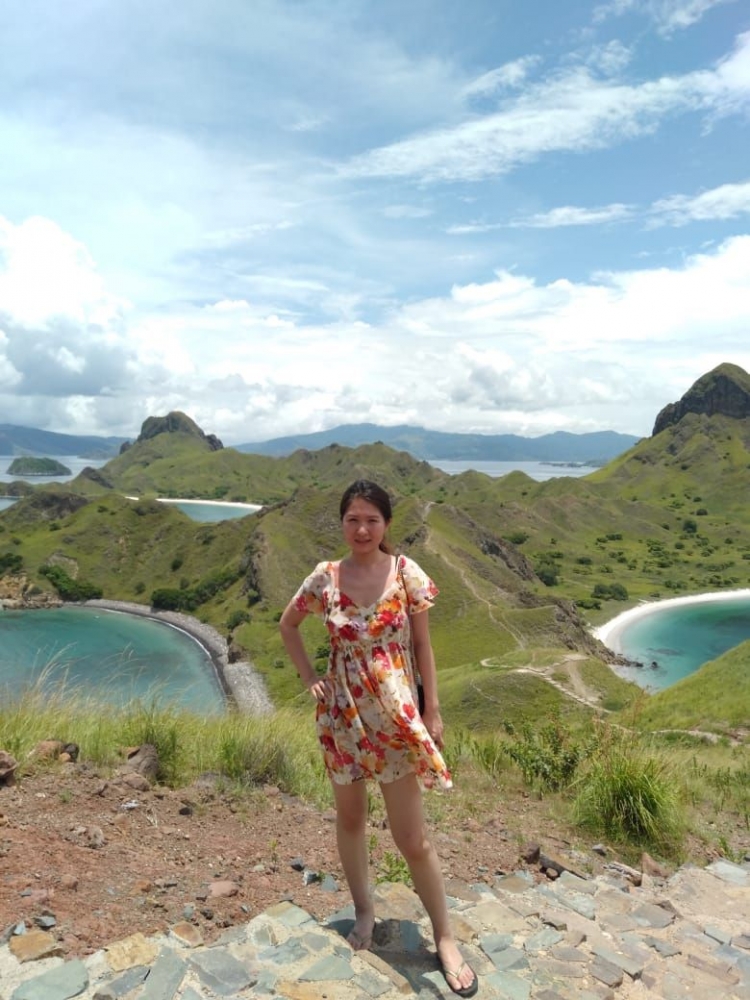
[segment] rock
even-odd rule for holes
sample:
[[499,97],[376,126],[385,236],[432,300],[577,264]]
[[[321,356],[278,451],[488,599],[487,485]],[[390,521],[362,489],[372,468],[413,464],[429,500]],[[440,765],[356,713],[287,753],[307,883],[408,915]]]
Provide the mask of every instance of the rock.
[[126,771],[120,775],[120,782],[137,791],[148,791],[151,786],[150,781],[142,774],[136,771],[128,772]]
[[96,826],[91,826],[86,828],[86,845],[93,849],[97,849],[103,846],[106,841],[104,834],[100,827]]
[[33,930],[20,935],[14,935],[9,942],[10,951],[20,963],[48,958],[62,955],[62,948],[59,942],[47,931],[39,930]]
[[28,758],[47,759],[57,759],[63,751],[65,745],[61,740],[47,739],[38,743],[28,754]]
[[170,927],[170,934],[182,943],[193,949],[203,944],[203,938],[200,929],[193,924],[186,921],[182,921]]
[[83,962],[77,959],[65,963],[60,967],[46,971],[33,980],[19,986],[12,995],[12,1000],[38,1000],[44,998],[71,998],[81,994],[89,985],[89,977],[88,972]]
[[124,779],[128,771],[136,772],[151,782],[155,781],[160,767],[157,749],[153,744],[145,744],[128,752],[127,760],[120,772]]
[[78,877],[72,874],[65,874],[61,876],[60,884],[63,889],[71,891],[76,891],[78,887],[79,883]]
[[677,425],[688,413],[710,415],[718,414],[741,420],[750,416],[750,377],[741,367],[724,362],[698,379],[678,403],[671,403],[664,407],[657,416],[652,434],[653,437],[667,428]]
[[558,875],[567,871],[583,879],[584,877],[575,867],[575,863],[570,859],[556,853],[540,851],[539,858],[539,865],[542,870],[554,870]]
[[7,751],[0,750],[0,787],[4,786],[9,787],[15,783],[15,771],[18,767],[18,763],[15,758],[10,755]]
[[642,881],[642,872],[639,871],[619,862],[612,861],[603,866],[607,869],[615,872],[627,878],[636,887],[641,885]]
[[532,842],[524,846],[521,856],[524,861],[529,864],[536,864],[540,858],[541,848],[539,844]]
[[652,858],[648,853],[644,852],[641,857],[641,869],[643,873],[652,877],[664,879],[668,878],[668,873],[666,869]]
[[208,898],[223,898],[232,897],[238,894],[239,890],[239,886],[235,882],[228,880],[216,880],[209,885],[208,892]]
[[137,933],[129,937],[113,943],[106,948],[108,964],[113,971],[121,972],[136,966],[147,966],[154,962],[159,952],[159,947],[153,940],[149,940],[141,933]]

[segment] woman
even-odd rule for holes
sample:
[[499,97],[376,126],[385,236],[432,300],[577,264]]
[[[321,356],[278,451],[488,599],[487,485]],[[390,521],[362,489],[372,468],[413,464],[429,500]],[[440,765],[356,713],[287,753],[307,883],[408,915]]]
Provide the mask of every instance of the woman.
[[[451,778],[439,749],[443,746],[443,726],[439,708],[435,663],[429,634],[428,611],[439,591],[415,562],[403,556],[395,558],[385,538],[392,516],[390,497],[379,485],[361,479],[346,489],[340,504],[342,531],[349,553],[343,560],[320,562],[295,594],[281,617],[280,628],[284,644],[302,680],[316,702],[317,729],[334,795],[337,818],[337,846],[355,908],[355,923],[347,940],[356,951],[371,947],[375,916],[369,887],[366,837],[367,797],[365,778],[379,781],[394,841],[408,864],[415,887],[431,919],[438,960],[449,987],[462,998],[477,993],[477,977],[462,957],[450,927],[444,886],[438,856],[427,836],[423,814],[420,785],[451,788]],[[332,645],[327,674],[321,678],[314,672],[298,629],[309,612],[324,618]],[[417,710],[417,674],[421,679],[424,695],[423,714]]]

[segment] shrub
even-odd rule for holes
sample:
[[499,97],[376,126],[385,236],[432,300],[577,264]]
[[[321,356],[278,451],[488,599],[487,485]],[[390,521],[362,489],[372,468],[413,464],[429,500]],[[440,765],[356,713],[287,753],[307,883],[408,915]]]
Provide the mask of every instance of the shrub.
[[686,519],[683,521],[682,528],[683,532],[687,534],[695,534],[697,531],[697,523],[692,519]]
[[192,609],[188,591],[174,588],[160,588],[153,591],[150,600],[151,605],[154,609],[161,610],[183,611]]
[[622,584],[616,582],[611,584],[596,584],[592,592],[592,597],[596,599],[615,600],[624,601],[629,599],[629,594],[627,588]]
[[525,781],[531,785],[537,785],[543,790],[558,790],[570,784],[580,762],[589,753],[588,748],[573,740],[570,730],[556,719],[535,730],[530,723],[523,723],[519,737],[515,735],[515,726],[506,722],[506,730],[513,738],[507,748],[507,754],[521,770]]
[[550,587],[556,585],[559,581],[559,574],[557,568],[551,563],[542,563],[536,567],[536,574],[544,585]]
[[576,780],[574,810],[576,821],[582,826],[618,842],[672,854],[678,850],[682,837],[682,828],[675,777],[665,759],[648,752],[639,744],[636,736],[607,728],[599,736],[597,748]]
[[250,617],[249,613],[241,609],[235,609],[229,616],[227,622],[227,627],[230,632],[242,624],[250,621]]
[[516,531],[509,533],[506,537],[513,545],[521,545],[530,538],[528,533],[524,531]]
[[62,599],[68,601],[82,601],[101,598],[103,593],[101,588],[85,581],[75,580],[60,566],[45,564],[38,571],[49,580],[55,588]]
[[21,570],[23,563],[23,557],[16,553],[4,553],[0,555],[0,576],[9,573],[15,573]]

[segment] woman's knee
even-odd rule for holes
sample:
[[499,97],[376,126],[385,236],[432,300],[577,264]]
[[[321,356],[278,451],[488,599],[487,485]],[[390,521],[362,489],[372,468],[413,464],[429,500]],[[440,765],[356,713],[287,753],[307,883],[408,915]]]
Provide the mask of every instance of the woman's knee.
[[433,853],[433,847],[425,829],[400,831],[392,830],[396,846],[409,865],[423,861]]
[[367,815],[366,810],[343,808],[339,807],[337,810],[337,826],[339,830],[349,835],[363,835],[366,828]]
[[334,786],[337,823],[337,828],[347,834],[361,834],[365,832],[368,810],[367,798],[363,788],[358,784],[346,786]]

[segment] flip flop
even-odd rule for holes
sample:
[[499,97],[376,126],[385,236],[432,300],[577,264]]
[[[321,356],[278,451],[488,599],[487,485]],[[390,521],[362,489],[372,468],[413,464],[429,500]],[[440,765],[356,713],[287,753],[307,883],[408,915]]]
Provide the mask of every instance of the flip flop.
[[347,941],[354,951],[366,950],[370,950],[373,936],[372,931],[369,935],[361,936],[353,927],[346,938]]
[[478,979],[476,973],[471,969],[474,977],[472,982],[467,987],[454,987],[448,979],[449,976],[458,983],[462,972],[469,967],[465,961],[461,963],[458,969],[454,971],[445,967],[438,957],[440,968],[447,984],[453,993],[463,998],[469,998],[474,996],[478,990]]

